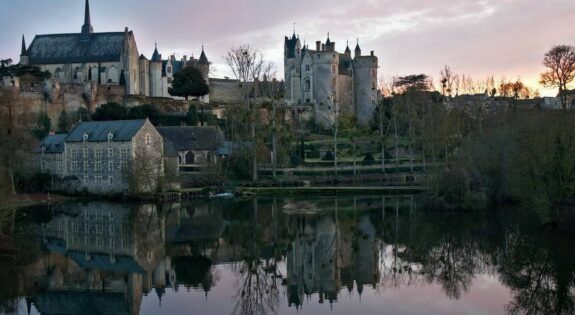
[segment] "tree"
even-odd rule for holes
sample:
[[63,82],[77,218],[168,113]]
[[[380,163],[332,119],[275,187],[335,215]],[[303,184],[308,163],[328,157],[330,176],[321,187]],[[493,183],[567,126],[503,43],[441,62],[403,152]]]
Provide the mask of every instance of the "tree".
[[125,120],[128,116],[128,109],[124,106],[120,104],[111,102],[113,103],[108,103],[104,104],[97,108],[95,112],[92,116],[92,120],[97,121],[120,120]]
[[65,109],[63,109],[59,117],[58,122],[58,131],[64,133],[66,133],[70,131],[71,125],[70,120]]
[[49,117],[46,113],[42,112],[37,116],[37,120],[36,123],[37,127],[34,129],[34,133],[38,139],[43,139],[50,132],[51,128],[51,121]]
[[568,84],[572,82],[575,78],[575,46],[561,45],[555,46],[545,54],[543,65],[550,69],[549,70],[541,74],[540,83],[547,87],[557,87],[559,90],[559,96],[563,110],[567,109],[567,97],[566,93]]
[[34,144],[34,140],[26,125],[32,122],[24,120],[28,115],[17,115],[18,112],[26,111],[26,109],[21,107],[17,102],[14,92],[8,89],[0,89],[0,136],[2,140],[0,147],[0,193],[5,193],[16,194],[15,175],[19,170],[30,169],[27,164],[30,160],[30,154]]
[[257,144],[256,131],[257,115],[259,112],[259,107],[257,103],[252,101],[250,95],[253,92],[254,82],[263,80],[264,76],[269,76],[272,68],[271,63],[264,61],[264,57],[262,52],[247,45],[240,45],[242,46],[232,48],[225,57],[226,62],[239,82],[242,93],[244,104],[246,108],[248,116],[248,121],[250,128],[250,138],[253,143],[252,150],[252,180],[256,181],[258,177],[257,170]]
[[192,104],[189,107],[186,117],[187,117],[187,124],[191,126],[197,126],[198,124],[199,119],[198,112],[196,105]]
[[149,119],[153,125],[158,125],[160,121],[161,116],[160,112],[156,106],[151,104],[142,104],[144,105],[137,106],[130,108],[128,118],[131,119]]
[[172,87],[168,89],[168,93],[173,96],[184,97],[187,101],[189,96],[198,97],[206,96],[209,92],[209,88],[200,70],[192,66],[188,66],[179,71],[174,75],[174,79],[172,83]]

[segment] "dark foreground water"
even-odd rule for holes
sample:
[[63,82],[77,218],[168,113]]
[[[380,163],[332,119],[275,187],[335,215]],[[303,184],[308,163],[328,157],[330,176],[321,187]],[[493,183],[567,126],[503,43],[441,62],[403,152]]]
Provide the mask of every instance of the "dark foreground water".
[[479,314],[573,314],[575,297],[575,248],[573,238],[538,227],[529,214],[521,215],[513,211],[491,211],[461,214],[421,210],[415,197],[320,198],[301,200],[276,199],[203,201],[186,204],[154,205],[118,204],[95,202],[31,208],[19,213],[12,225],[12,244],[19,252],[0,256],[0,313],[29,314]]

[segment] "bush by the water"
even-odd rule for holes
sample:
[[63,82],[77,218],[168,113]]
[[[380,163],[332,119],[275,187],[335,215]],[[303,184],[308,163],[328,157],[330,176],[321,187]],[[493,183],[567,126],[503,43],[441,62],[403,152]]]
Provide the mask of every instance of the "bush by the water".
[[570,215],[564,205],[575,197],[575,141],[575,113],[566,111],[552,111],[520,110],[515,109],[493,114],[485,121],[480,129],[470,134],[462,144],[454,157],[434,178],[432,185],[435,198],[446,203],[464,206],[476,205],[485,202],[495,204],[510,202],[520,202],[537,211],[543,222],[557,222]]

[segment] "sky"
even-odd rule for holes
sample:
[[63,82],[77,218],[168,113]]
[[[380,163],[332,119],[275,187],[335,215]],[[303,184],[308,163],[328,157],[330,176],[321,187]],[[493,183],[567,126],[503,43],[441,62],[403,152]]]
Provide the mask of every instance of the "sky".
[[[444,65],[449,65],[455,73],[469,75],[476,79],[483,79],[491,75],[509,80],[521,79],[532,87],[540,90],[542,95],[555,95],[556,91],[544,89],[538,85],[539,74],[545,70],[542,61],[545,53],[555,44],[575,45],[575,1],[567,0],[317,0],[91,0],[91,19],[95,32],[123,31],[126,26],[134,32],[140,53],[150,58],[156,42],[164,58],[174,53],[179,60],[183,55],[199,57],[203,44],[208,58],[214,64],[216,77],[232,76],[223,57],[230,48],[246,44],[262,51],[266,59],[274,63],[278,79],[283,77],[283,37],[295,32],[312,47],[317,39],[325,42],[328,32],[338,51],[343,52],[348,40],[352,51],[357,39],[365,55],[374,50],[379,59],[381,78],[418,73],[424,73],[436,79]],[[0,13],[0,58],[18,60],[22,33],[29,45],[35,35],[42,34],[79,32],[83,23],[84,0],[0,0],[3,4]]]

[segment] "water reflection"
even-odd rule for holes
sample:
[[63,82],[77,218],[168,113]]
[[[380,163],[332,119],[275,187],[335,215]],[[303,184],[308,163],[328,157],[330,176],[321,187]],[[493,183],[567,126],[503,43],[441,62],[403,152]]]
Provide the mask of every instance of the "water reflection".
[[[162,205],[79,203],[28,209],[18,216],[13,241],[20,252],[10,257],[0,256],[0,313],[132,314],[165,312],[174,303],[180,303],[178,309],[200,313],[217,312],[210,308],[219,307],[227,313],[243,314],[290,313],[312,309],[314,305],[328,304],[335,311],[351,302],[343,297],[356,296],[361,300],[366,290],[382,297],[389,293],[417,287],[441,288],[433,299],[458,301],[473,292],[478,278],[491,277],[510,293],[510,297],[505,306],[491,313],[528,314],[573,314],[575,294],[574,240],[561,232],[542,230],[526,216],[517,216],[515,212],[465,213],[428,212],[419,209],[415,197],[320,198],[305,200],[234,200]],[[183,293],[204,295],[204,306],[165,299]],[[353,307],[356,313],[369,313],[380,301],[371,299]],[[157,309],[143,301],[155,298]]]

